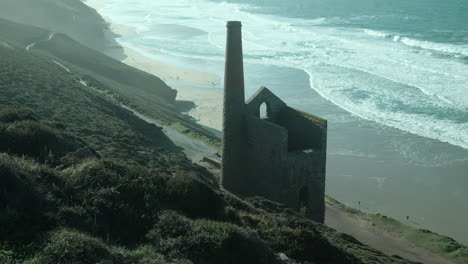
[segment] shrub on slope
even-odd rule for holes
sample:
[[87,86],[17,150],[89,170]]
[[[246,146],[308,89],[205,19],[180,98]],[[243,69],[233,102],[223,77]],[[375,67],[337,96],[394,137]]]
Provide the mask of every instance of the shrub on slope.
[[121,241],[125,243],[138,243],[152,224],[158,211],[160,211],[165,194],[166,182],[164,175],[153,173],[137,165],[126,165],[107,160],[90,160],[76,166],[63,171],[64,188],[61,192],[68,206],[79,205],[84,209],[87,215],[93,219],[92,228],[86,231],[92,231],[103,237],[108,237],[115,241]]
[[219,222],[203,219],[193,221],[172,211],[163,211],[153,229],[148,233],[147,238],[151,243],[163,253],[171,258],[187,258],[191,260],[195,263],[267,263],[279,263],[273,251],[264,244],[254,232],[245,230],[235,225],[224,222]]
[[48,170],[36,165],[33,161],[10,157],[4,154],[0,154],[0,180],[1,184],[0,193],[0,238],[13,240],[31,236],[35,232],[47,229],[51,224],[48,214],[55,207],[53,199],[47,195],[46,191],[42,189],[40,185],[35,182],[40,178],[49,178],[50,175]]
[[[63,131],[63,126],[57,123],[49,122],[40,122],[33,113],[27,110],[13,110],[8,108],[0,111],[0,139],[2,139],[0,145],[0,151],[8,152],[19,156],[24,155],[31,157],[41,162],[57,163],[60,159],[71,153],[75,152],[86,147],[84,143],[67,133]],[[85,151],[80,154],[85,157],[97,157],[97,153],[89,149]]]
[[29,261],[35,264],[66,263],[71,264],[83,264],[98,263],[104,260],[108,260],[112,258],[109,248],[100,240],[78,232],[67,230],[57,230],[59,231],[50,232],[45,240],[43,244],[44,246],[34,259]]
[[[39,163],[35,153],[26,152],[22,158],[7,152],[0,155],[0,260],[5,262],[29,264],[62,263],[96,263],[108,258],[117,264],[137,263],[222,264],[249,263],[284,263],[274,254],[282,252],[301,262],[330,263],[410,263],[404,260],[386,256],[354,240],[339,234],[324,226],[313,222],[278,204],[267,201],[257,202],[255,206],[207,183],[202,172],[185,164],[169,163],[174,166],[170,169],[164,166],[148,169],[134,162],[95,158],[78,159],[64,166],[59,163]],[[14,124],[29,122],[48,129],[54,135],[63,128],[38,120],[20,120],[16,117],[0,123],[4,128]],[[12,116],[28,116],[21,113]],[[57,140],[59,145],[64,141]]]

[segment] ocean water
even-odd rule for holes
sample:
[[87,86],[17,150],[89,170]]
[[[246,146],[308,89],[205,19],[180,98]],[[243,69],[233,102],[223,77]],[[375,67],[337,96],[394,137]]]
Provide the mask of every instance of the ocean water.
[[135,37],[120,40],[127,44],[148,52],[155,50],[173,55],[219,61],[224,58],[225,20],[241,20],[243,24],[245,55],[247,62],[296,68],[304,71],[309,75],[311,87],[323,97],[345,110],[359,117],[426,137],[468,148],[468,26],[468,2],[461,0],[438,1],[430,0],[405,1],[401,0],[360,0],[356,1],[342,0],[303,0],[285,1],[243,0],[234,2],[199,0],[180,0],[164,1],[134,0],[129,1],[103,0],[108,6],[105,12],[124,24],[135,26],[140,33]]
[[[116,23],[131,26],[137,29],[137,35],[118,38],[119,42],[148,56],[171,63],[223,75],[226,20],[242,20],[247,97],[251,95],[262,85],[266,86],[292,106],[329,119],[327,193],[352,206],[363,205],[362,210],[383,213],[404,221],[408,214],[413,220],[409,224],[450,235],[468,245],[468,192],[468,4],[465,0],[355,0],[238,0],[234,1],[204,0],[98,0],[102,4],[99,12]],[[220,84],[211,89],[222,89]]]

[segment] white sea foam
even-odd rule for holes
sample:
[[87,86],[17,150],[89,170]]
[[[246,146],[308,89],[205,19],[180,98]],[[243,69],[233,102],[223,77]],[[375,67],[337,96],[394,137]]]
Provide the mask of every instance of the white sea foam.
[[389,33],[367,29],[362,30],[367,34],[371,36],[390,39],[396,42],[400,42],[408,46],[418,48],[439,52],[443,53],[456,54],[466,56],[468,56],[468,45],[457,45],[445,43],[437,43],[428,41],[413,39],[414,38],[403,37],[396,34]]
[[[124,4],[116,0],[102,0],[106,7],[100,11],[117,23],[132,26],[138,28],[139,35],[120,39],[120,43],[131,46],[148,54],[154,51],[208,61],[222,61],[224,57],[225,35],[225,20],[241,20],[243,24],[244,54],[246,62],[251,62],[298,68],[303,70],[309,74],[312,88],[325,98],[342,108],[360,117],[413,133],[468,148],[468,74],[468,66],[454,59],[432,56],[431,51],[453,54],[468,55],[468,47],[422,41],[390,33],[368,30],[357,30],[329,27],[327,19],[306,20],[260,15],[248,12],[254,7],[223,2],[216,3],[205,0],[162,0],[158,1],[134,0]],[[151,28],[157,24],[175,24],[185,27],[195,28],[209,34],[176,39],[165,38],[161,36],[151,36]],[[416,52],[418,48],[424,52]]]

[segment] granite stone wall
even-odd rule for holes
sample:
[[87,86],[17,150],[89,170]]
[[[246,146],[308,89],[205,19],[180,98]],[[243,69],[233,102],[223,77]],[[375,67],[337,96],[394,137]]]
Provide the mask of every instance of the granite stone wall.
[[[324,219],[325,172],[326,156],[327,124],[326,120],[288,107],[284,102],[265,87],[260,88],[245,104],[241,35],[241,22],[231,21],[228,25],[225,72],[224,104],[223,117],[223,140],[221,174],[221,183],[224,188],[242,196],[261,196],[285,204],[291,208],[302,212],[314,220],[323,223]],[[260,106],[265,103],[267,107],[267,115],[264,119],[260,117]]]
[[246,169],[245,173],[249,180],[246,182],[251,196],[262,196],[277,201],[283,198],[280,191],[285,185],[284,168],[286,164],[287,154],[287,130],[280,126],[253,116],[247,116],[246,120],[247,140],[247,148],[245,152],[246,160],[245,159]]

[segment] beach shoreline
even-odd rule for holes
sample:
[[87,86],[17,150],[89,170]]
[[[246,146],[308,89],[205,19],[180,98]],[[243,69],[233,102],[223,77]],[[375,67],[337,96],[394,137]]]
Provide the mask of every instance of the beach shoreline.
[[[191,101],[196,105],[187,114],[192,117],[200,124],[216,130],[221,131],[222,115],[222,103],[223,97],[221,85],[221,76],[212,73],[200,71],[171,64],[154,58],[158,55],[153,53],[153,56],[148,56],[136,50],[119,43],[120,47],[110,46],[104,53],[128,65],[151,74],[161,79],[178,92],[175,100],[187,101]],[[111,42],[118,41],[118,37],[128,37],[137,34],[136,29],[131,27],[113,22],[111,18],[104,16],[103,17],[109,24],[109,34],[107,34]],[[84,3],[98,11],[105,6],[97,0],[87,0]]]
[[177,91],[177,95],[176,100],[187,101],[194,101],[195,107],[185,113],[194,118],[200,124],[214,129],[221,130],[222,96],[222,89],[215,89],[220,86],[221,77],[214,74],[181,67],[169,64],[144,55],[128,47],[122,46],[126,58],[120,61],[128,65],[151,74],[160,78],[170,86]]

